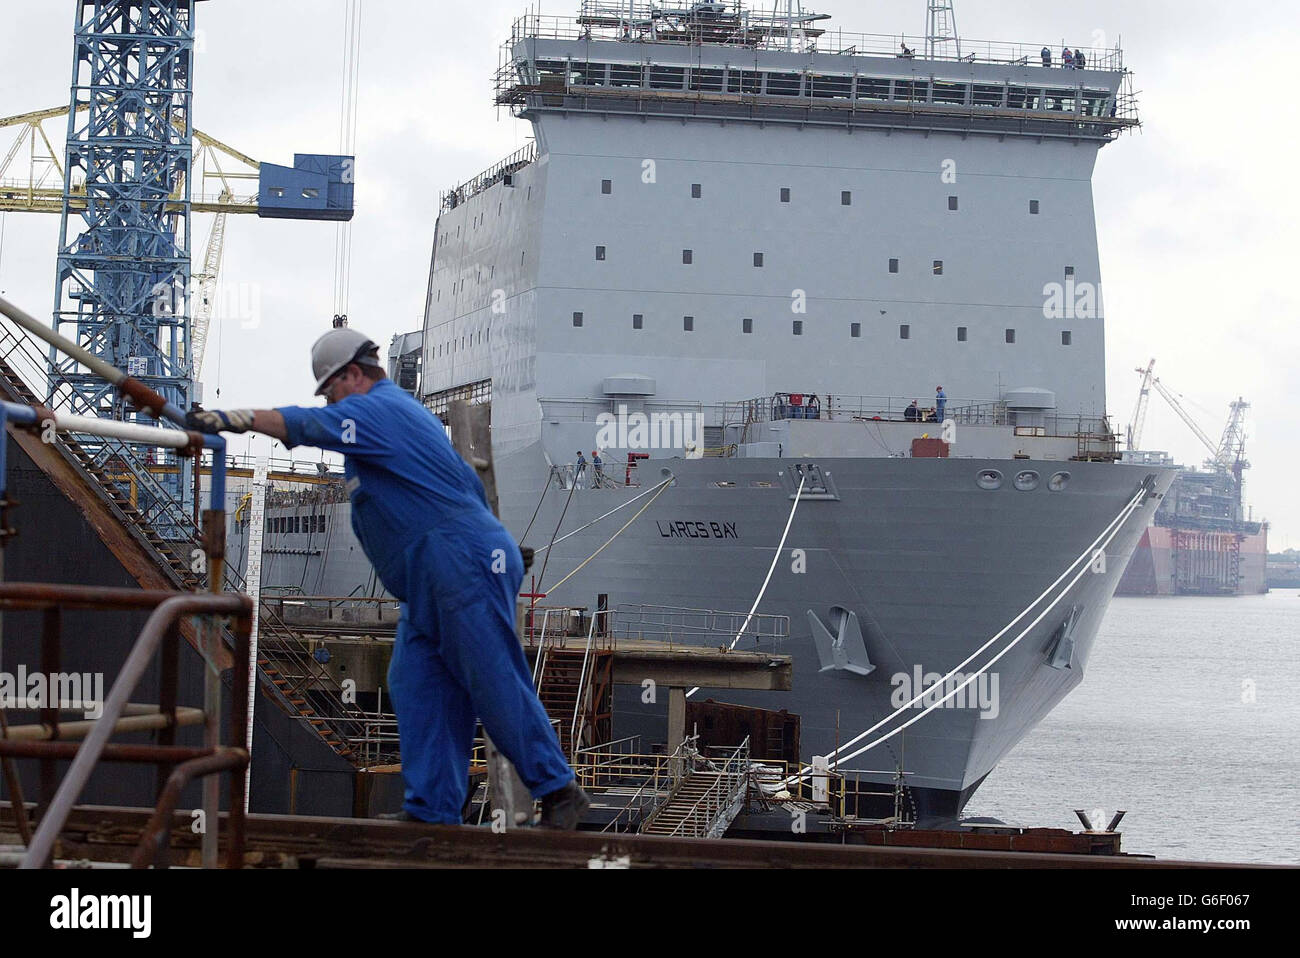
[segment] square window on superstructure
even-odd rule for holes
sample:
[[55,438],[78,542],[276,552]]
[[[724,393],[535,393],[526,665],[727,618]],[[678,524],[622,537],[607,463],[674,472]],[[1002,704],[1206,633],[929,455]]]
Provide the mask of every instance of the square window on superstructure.
[[606,246],[597,246],[595,249],[595,257],[597,261],[604,261],[606,258]]
[[612,194],[612,181],[609,179],[603,179],[601,183],[601,193],[607,195]]
[[780,202],[785,203],[790,203],[791,192],[789,188],[780,188]]
[[639,87],[642,83],[642,67],[638,64],[627,65],[623,64],[611,64],[610,71],[610,85],[617,87]]
[[943,275],[943,261],[939,260],[935,260],[932,267],[934,275]]
[[1040,211],[1040,201],[1036,199],[1031,199],[1029,202],[1029,211],[1031,215],[1039,215]]
[[966,342],[967,340],[968,329],[964,326],[958,326],[956,332],[957,342]]
[[906,340],[910,339],[910,325],[906,324],[899,325],[899,336],[901,340]]
[[888,271],[893,274],[897,274],[899,271],[899,259],[895,258],[890,258],[888,266]]
[[794,320],[792,326],[792,334],[796,336],[801,336],[803,332],[803,321],[799,320]]
[[972,93],[972,105],[982,107],[999,107],[1003,105],[1004,88],[1000,85],[984,84],[975,84]]
[[1061,344],[1064,346],[1070,346],[1072,343],[1072,335],[1071,331],[1066,330],[1061,332]]
[[1016,333],[1015,329],[1005,329],[1005,342],[1008,344],[1014,344],[1016,340]]
[[755,252],[753,255],[753,267],[762,267],[764,264],[764,254],[761,252]]
[[753,318],[742,318],[742,333],[747,334],[752,334],[753,330]]
[[932,102],[940,104],[957,105],[964,105],[967,97],[967,84],[939,81],[935,81],[933,85]]
[[582,327],[584,318],[582,312],[575,312],[572,315],[573,327]]
[[761,92],[763,74],[753,71],[747,71],[730,68],[727,73],[727,92],[732,93],[757,94]]
[[766,74],[766,94],[773,96],[790,96],[795,97],[801,95],[802,75],[795,73],[774,73]]
[[880,78],[859,77],[857,81],[856,96],[860,98],[886,100],[890,99],[890,79]]
[[649,71],[649,86],[654,89],[669,89],[680,90],[684,88],[685,82],[685,67],[660,66],[652,65]]
[[852,195],[851,191],[841,191],[841,204],[844,206],[850,206],[852,202]]
[[1075,267],[1071,266],[1065,266],[1065,277],[1071,277],[1075,275]]
[[826,75],[814,74],[808,76],[809,94],[814,97],[825,98],[850,98],[852,91],[853,77],[841,75]]
[[684,249],[682,252],[682,264],[689,265],[693,263],[693,250],[689,249]]
[[958,197],[954,195],[948,197],[948,211],[958,211]]
[[633,314],[632,321],[632,329],[639,330],[643,328],[643,314]]
[[861,332],[861,322],[853,322],[850,326],[850,332],[851,338],[860,338]]
[[692,198],[699,199],[702,195],[702,184],[696,183],[691,185],[691,194]]
[[683,316],[683,330],[689,332],[694,330],[694,316]]
[[693,68],[690,73],[689,89],[696,92],[721,92],[723,87],[723,69]]

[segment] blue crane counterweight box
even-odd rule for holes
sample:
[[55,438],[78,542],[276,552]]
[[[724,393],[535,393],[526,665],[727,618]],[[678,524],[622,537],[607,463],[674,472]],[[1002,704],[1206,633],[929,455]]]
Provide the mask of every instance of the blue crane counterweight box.
[[258,216],[262,217],[348,221],[353,215],[354,167],[355,158],[350,156],[295,154],[293,168],[262,162],[259,172]]

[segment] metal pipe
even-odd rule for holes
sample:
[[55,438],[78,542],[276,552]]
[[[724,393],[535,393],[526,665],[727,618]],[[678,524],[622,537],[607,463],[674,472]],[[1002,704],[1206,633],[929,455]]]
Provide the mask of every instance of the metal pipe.
[[0,583],[0,608],[17,609],[41,609],[53,607],[91,609],[132,609],[155,608],[178,595],[175,591],[112,587],[88,587],[73,585],[38,583]]
[[[7,755],[0,759],[0,767],[10,799],[19,836],[25,844],[30,844],[32,832],[27,815],[21,779],[13,762]],[[8,536],[6,525],[8,504],[7,497],[7,436],[6,423],[8,410],[0,406],[0,585],[3,585],[5,552],[4,544]],[[2,708],[0,708],[0,739],[7,739],[9,734],[7,719]],[[0,669],[3,669],[3,619],[0,615]]]
[[[52,416],[55,428],[61,431],[77,432],[176,449],[188,448],[194,441],[194,434],[174,429],[167,429],[110,419],[80,416],[60,411],[44,410]],[[3,401],[7,418],[19,424],[32,425],[38,422],[40,414],[35,407]]]
[[[47,722],[10,726],[7,737],[8,741],[73,741],[83,739],[99,724],[99,720],[86,720],[73,722],[59,723],[56,727]],[[114,725],[114,733],[149,731],[168,728],[173,725],[171,716],[164,714],[122,716]],[[204,713],[200,708],[182,707],[176,710],[175,726],[183,727],[202,724]],[[0,745],[0,754],[3,754],[3,745]]]
[[210,471],[210,508],[224,512],[225,507],[227,468],[226,455],[227,445],[224,437],[213,435],[205,435],[202,442],[205,447],[213,450],[213,461]]
[[[131,862],[131,868],[146,868],[152,859],[157,866],[167,868],[165,854],[170,842],[171,820],[183,789],[196,778],[202,777],[207,781],[216,781],[216,773],[224,771],[236,772],[248,764],[248,754],[241,748],[223,747],[208,755],[184,762],[173,769],[153,814],[146,826]],[[233,868],[242,867],[243,845],[243,829],[236,834],[234,826],[236,811],[232,807],[230,819],[232,830],[228,851],[228,866]],[[206,834],[215,832],[217,822],[207,823]],[[232,778],[243,780],[241,776],[232,774]]]
[[36,833],[23,862],[23,868],[42,868],[50,860],[55,843],[66,819],[85,785],[128,701],[129,696],[148,668],[151,660],[172,621],[180,615],[210,613],[250,616],[254,614],[249,600],[241,595],[176,595],[157,607],[147,621],[125,662],[105,702],[103,717],[78,751]]
[[129,397],[140,411],[155,418],[166,418],[181,426],[185,423],[184,412],[149,387],[64,337],[17,306],[0,296],[0,312],[22,328],[83,365],[116,387],[119,392]]
[[[133,764],[175,764],[212,754],[208,748],[195,747],[113,744],[104,747],[100,757],[105,761]],[[75,759],[84,746],[75,742],[19,741],[0,741],[0,753],[23,759],[35,759],[50,757],[62,761]]]

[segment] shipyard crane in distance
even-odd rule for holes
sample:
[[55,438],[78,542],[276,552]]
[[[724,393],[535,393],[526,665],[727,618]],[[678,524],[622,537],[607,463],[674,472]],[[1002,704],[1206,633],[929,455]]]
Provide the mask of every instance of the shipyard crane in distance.
[[1204,464],[1215,471],[1231,472],[1239,483],[1243,470],[1251,466],[1244,457],[1246,436],[1245,429],[1245,414],[1251,405],[1240,397],[1229,404],[1229,417],[1219,441],[1215,442],[1186,410],[1173,393],[1153,373],[1155,358],[1144,368],[1135,369],[1142,377],[1142,383],[1129,430],[1128,443],[1131,450],[1139,448],[1151,389],[1163,397],[1212,455]]
[[1138,368],[1137,372],[1143,377],[1138,399],[1128,427],[1127,445],[1129,450],[1136,450],[1140,448],[1140,441],[1145,421],[1148,404],[1155,360],[1153,357],[1145,369]]
[[[215,214],[205,248],[202,267],[191,272],[191,361],[193,378],[200,379],[209,328],[219,296],[218,283],[229,213],[269,215],[258,199],[263,163],[199,129],[192,130],[195,146],[189,178],[197,189],[191,196],[191,211]],[[48,213],[59,214],[62,210],[64,169],[60,154],[43,125],[48,121],[67,121],[68,105],[0,118],[0,130],[17,128],[20,132],[0,159],[0,211]],[[77,177],[70,188],[72,210],[85,209],[86,191],[84,179]],[[183,174],[173,194],[179,204],[184,184]],[[313,215],[309,218],[340,219],[344,217]],[[79,114],[88,107],[78,104]]]

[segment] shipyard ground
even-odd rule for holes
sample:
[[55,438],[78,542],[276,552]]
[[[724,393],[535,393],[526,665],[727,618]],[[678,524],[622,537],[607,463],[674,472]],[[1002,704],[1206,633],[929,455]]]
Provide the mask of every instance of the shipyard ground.
[[[559,832],[529,828],[498,833],[487,827],[444,826],[359,819],[252,814],[247,820],[244,868],[267,869],[420,868],[725,868],[1080,869],[1204,869],[1239,867],[1213,863],[1162,860],[1131,855],[1034,852],[965,847],[887,847],[802,841],[712,840],[591,832]],[[72,812],[56,846],[55,864],[65,868],[124,867],[130,860],[151,810],[83,805]],[[191,832],[191,814],[177,810],[173,819],[171,863],[183,868],[199,865],[199,837]],[[19,849],[9,809],[0,805],[0,866],[15,866]],[[951,834],[953,842],[989,842],[990,836]]]

